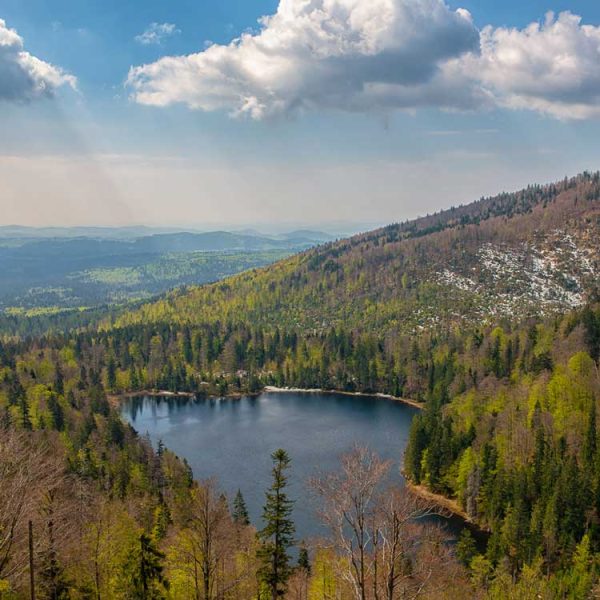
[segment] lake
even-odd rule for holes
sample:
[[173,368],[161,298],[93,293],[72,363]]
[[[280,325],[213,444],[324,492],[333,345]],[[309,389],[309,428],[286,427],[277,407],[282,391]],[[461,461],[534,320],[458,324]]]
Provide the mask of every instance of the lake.
[[[352,449],[354,444],[367,445],[382,457],[393,461],[391,476],[398,484],[403,481],[400,471],[402,457],[408,438],[411,421],[418,409],[399,402],[377,397],[365,397],[323,393],[269,392],[255,397],[212,399],[195,399],[151,396],[129,399],[123,403],[122,415],[142,435],[148,433],[154,445],[160,440],[176,454],[187,459],[197,479],[216,477],[221,488],[231,500],[239,487],[243,492],[254,525],[260,528],[260,517],[264,501],[264,493],[271,482],[271,452],[283,447],[292,458],[289,495],[296,501],[294,512],[298,540],[324,534],[315,515],[316,506],[306,485],[307,479],[319,472],[337,469],[340,455]],[[452,519],[449,527],[454,530],[462,525],[462,521]]]

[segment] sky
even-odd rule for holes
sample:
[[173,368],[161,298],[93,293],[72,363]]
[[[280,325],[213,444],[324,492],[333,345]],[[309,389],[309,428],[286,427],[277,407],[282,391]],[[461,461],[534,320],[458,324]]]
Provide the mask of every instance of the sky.
[[49,225],[147,225],[204,228],[257,226],[261,229],[358,223],[373,225],[400,221],[497,193],[600,168],[600,2],[589,0],[447,0],[129,0],[0,0],[0,224]]

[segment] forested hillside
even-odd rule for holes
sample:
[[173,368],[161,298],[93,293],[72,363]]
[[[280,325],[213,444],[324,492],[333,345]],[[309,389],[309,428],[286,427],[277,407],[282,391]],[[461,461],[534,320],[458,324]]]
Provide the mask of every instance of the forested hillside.
[[[600,547],[600,438],[598,430],[600,391],[600,311],[598,294],[600,213],[600,174],[588,175],[497,197],[310,250],[264,269],[244,273],[217,284],[176,293],[137,309],[105,317],[97,328],[74,318],[77,330],[26,338],[5,334],[0,347],[0,424],[4,446],[0,445],[0,463],[12,479],[0,495],[0,597],[22,597],[26,589],[26,521],[34,521],[39,578],[46,597],[107,598],[259,598],[268,589],[270,534],[256,537],[239,510],[230,510],[212,482],[194,483],[188,467],[162,447],[158,453],[121,422],[114,407],[120,394],[150,389],[210,395],[244,394],[272,385],[390,394],[421,402],[425,410],[414,422],[404,467],[409,479],[456,500],[475,522],[492,533],[485,551],[465,536],[458,545],[459,566],[432,534],[406,524],[428,510],[399,492],[377,493],[368,533],[383,546],[362,548],[368,574],[358,583],[351,579],[357,546],[335,538],[312,554],[313,571],[307,562],[282,570],[300,598],[346,598],[355,583],[365,597],[590,598],[597,578]],[[377,460],[359,452],[318,487],[333,512],[374,476]],[[214,545],[207,551],[206,526],[214,524]],[[390,577],[398,584],[390,596],[383,594]],[[386,545],[395,531],[394,555]]]
[[307,251],[264,270],[248,272],[219,284],[172,296],[124,316],[117,325],[139,322],[201,323],[217,321],[281,326],[302,332],[340,326],[383,334],[389,332],[413,333],[437,324],[443,327],[478,320],[489,324],[502,317],[512,318],[560,312],[583,304],[598,297],[600,266],[600,174],[586,174],[551,185],[530,187],[520,192],[501,195],[415,221],[397,225]]

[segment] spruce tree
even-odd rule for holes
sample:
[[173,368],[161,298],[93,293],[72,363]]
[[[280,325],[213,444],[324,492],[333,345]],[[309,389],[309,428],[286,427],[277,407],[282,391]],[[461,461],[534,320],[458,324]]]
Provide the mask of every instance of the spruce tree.
[[298,562],[298,568],[303,571],[308,575],[312,574],[311,573],[311,566],[308,551],[306,547],[302,546],[299,551]]
[[593,400],[590,408],[589,415],[583,446],[583,456],[584,464],[591,472],[597,448],[597,436],[596,413],[596,402]]
[[117,378],[116,373],[117,367],[115,359],[111,356],[108,362],[107,371],[107,383],[109,391],[114,391],[116,387],[117,382]]
[[289,549],[294,543],[295,526],[291,518],[293,507],[293,501],[289,499],[286,492],[287,480],[286,472],[290,465],[290,459],[285,450],[280,449],[271,454],[274,465],[272,470],[273,482],[271,487],[266,493],[266,502],[263,512],[263,519],[266,525],[258,534],[259,539],[262,543],[258,553],[259,558],[262,564],[258,574],[260,579],[270,591],[271,600],[277,600],[285,595],[287,582],[292,572],[290,561]]
[[131,588],[128,597],[137,600],[162,600],[169,585],[164,575],[164,569],[163,562],[165,555],[157,549],[153,540],[149,535],[141,534],[136,550],[129,556],[128,568],[130,575]]
[[472,560],[477,554],[477,547],[476,542],[470,530],[465,527],[461,532],[456,547],[456,551],[457,557],[462,565],[468,568]]
[[250,522],[249,516],[246,504],[244,498],[240,489],[238,489],[237,493],[234,499],[233,506],[233,511],[232,516],[235,523],[239,525],[248,526]]
[[[39,585],[43,593],[44,597],[54,600],[68,600],[71,598],[70,589],[70,583],[66,575],[65,571],[58,558],[57,545],[53,521],[50,519],[47,524],[47,538],[46,542],[47,546],[42,553],[42,561],[41,568],[39,572]],[[53,511],[49,509],[49,515]]]

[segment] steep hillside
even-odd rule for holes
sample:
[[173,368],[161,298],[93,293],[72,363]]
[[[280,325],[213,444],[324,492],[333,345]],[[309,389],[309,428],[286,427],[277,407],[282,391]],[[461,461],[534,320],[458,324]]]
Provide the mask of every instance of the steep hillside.
[[220,321],[280,326],[302,330],[320,330],[340,326],[381,333],[392,330],[410,333],[439,324],[448,325],[474,321],[490,322],[504,317],[515,318],[559,312],[582,305],[598,296],[600,268],[600,174],[585,173],[569,180],[481,200],[475,203],[315,248],[262,270],[245,273],[218,284],[171,295],[122,318],[119,325],[159,321],[197,323]]

